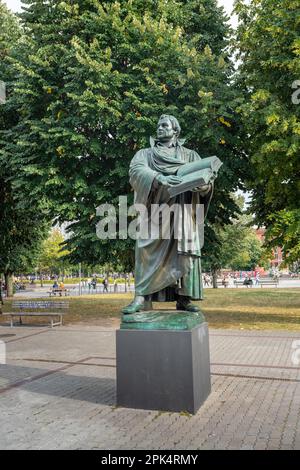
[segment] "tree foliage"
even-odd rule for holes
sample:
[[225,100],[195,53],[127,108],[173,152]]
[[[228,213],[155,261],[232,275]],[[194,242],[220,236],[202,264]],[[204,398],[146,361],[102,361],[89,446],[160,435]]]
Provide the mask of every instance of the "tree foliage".
[[218,238],[218,249],[204,264],[203,268],[207,271],[216,271],[227,268],[233,270],[237,270],[250,271],[255,269],[259,265],[265,264],[264,258],[266,254],[261,242],[258,238],[253,224],[253,217],[247,214],[244,207],[244,198],[241,196],[234,196],[236,202],[240,209],[241,213],[230,221],[232,223],[222,226],[218,224],[215,228]]
[[233,270],[241,270],[250,271],[255,269],[260,263],[263,252],[262,246],[253,228],[249,227],[247,223],[241,217],[231,225],[225,226],[221,231],[220,236],[222,247],[220,260],[223,268],[229,268]]
[[241,133],[239,121],[235,111],[241,100],[231,82],[232,68],[227,49],[227,38],[230,32],[222,9],[218,8],[216,0],[181,1],[127,0],[102,2],[94,0],[56,2],[52,0],[45,2],[25,0],[26,8],[20,19],[26,32],[14,54],[13,65],[16,75],[12,103],[19,116],[17,123],[6,132],[5,150],[17,174],[15,184],[26,189],[30,198],[51,201],[51,215],[60,222],[69,221],[72,235],[68,241],[72,261],[85,261],[90,264],[119,260],[129,270],[133,261],[131,240],[98,240],[95,231],[97,205],[107,202],[117,205],[119,195],[129,195],[129,204],[132,200],[132,193],[128,180],[128,164],[138,148],[149,146],[149,136],[154,133],[158,117],[163,113],[175,114],[182,126],[183,136],[187,138],[187,146],[196,150],[204,157],[217,154],[224,162],[209,215],[207,253],[216,236],[212,224],[216,220],[226,224],[238,209],[230,194],[241,185],[247,168],[245,155],[241,150]]
[[27,192],[14,185],[15,172],[6,149],[7,142],[5,136],[18,122],[15,108],[10,99],[12,92],[12,81],[16,78],[9,65],[9,59],[21,36],[21,31],[18,20],[6,7],[1,0],[0,5],[0,78],[7,84],[7,103],[0,105],[0,133],[1,137],[0,146],[0,272],[7,276],[15,272],[21,272],[33,268],[38,254],[41,241],[46,233],[46,224],[43,212],[37,203],[33,207],[25,196]]
[[291,211],[282,210],[271,216],[270,217],[270,224],[266,233],[266,237],[270,245],[275,248],[281,246],[285,260],[285,264],[296,263],[300,260],[300,210],[289,210]]
[[246,142],[246,149],[251,158],[251,170],[248,175],[248,189],[252,191],[253,197],[251,209],[255,214],[258,223],[267,227],[267,237],[271,244],[277,243],[283,247],[286,258],[289,262],[296,261],[299,256],[298,241],[300,237],[299,222],[300,212],[299,208],[300,190],[300,105],[291,97],[297,93],[294,88],[300,78],[300,12],[298,0],[253,0],[249,2],[236,0],[236,9],[240,22],[237,37],[237,44],[241,61],[239,76],[239,85],[245,89],[245,104],[240,108],[245,129],[249,137]]
[[43,241],[39,257],[37,261],[37,265],[40,272],[51,274],[59,274],[69,267],[69,265],[64,258],[70,253],[65,249],[63,248],[64,242],[64,237],[59,229],[53,229],[49,235],[48,238]]

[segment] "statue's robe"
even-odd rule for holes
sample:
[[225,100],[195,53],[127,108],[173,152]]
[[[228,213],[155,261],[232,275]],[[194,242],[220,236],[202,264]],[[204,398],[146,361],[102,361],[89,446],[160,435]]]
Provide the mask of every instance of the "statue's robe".
[[[164,147],[158,142],[151,138],[151,147],[137,152],[131,162],[129,172],[131,185],[135,192],[135,204],[142,204],[150,208],[152,204],[161,204],[166,202],[170,206],[178,203],[182,209],[179,219],[172,217],[170,227],[170,239],[156,238],[140,238],[136,240],[135,263],[135,287],[136,295],[147,295],[152,294],[152,300],[163,301],[175,300],[177,295],[184,295],[196,300],[202,299],[201,250],[200,227],[194,223],[193,236],[191,240],[191,230],[187,230],[189,224],[193,224],[197,204],[204,204],[204,216],[206,215],[212,194],[212,189],[205,197],[201,197],[199,192],[189,191],[165,201],[166,189],[158,185],[155,178],[160,174],[167,176],[174,175],[183,164],[201,159],[197,153],[184,147],[180,140],[170,148]],[[192,209],[188,220],[184,217],[183,204],[190,204]],[[174,229],[179,230],[173,223],[180,224],[180,235],[178,239],[174,238]],[[151,213],[149,209],[148,216],[150,221]]]

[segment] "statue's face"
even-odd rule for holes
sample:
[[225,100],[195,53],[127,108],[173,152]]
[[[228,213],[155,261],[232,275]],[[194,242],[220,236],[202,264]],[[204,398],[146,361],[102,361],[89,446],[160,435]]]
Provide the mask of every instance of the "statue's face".
[[173,128],[171,121],[167,118],[162,118],[164,119],[159,120],[157,128],[157,138],[161,141],[167,141],[173,138],[176,134],[176,132]]

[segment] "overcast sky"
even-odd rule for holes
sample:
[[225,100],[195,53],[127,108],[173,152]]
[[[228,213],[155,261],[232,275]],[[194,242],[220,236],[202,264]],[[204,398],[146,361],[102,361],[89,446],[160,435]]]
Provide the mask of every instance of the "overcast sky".
[[[13,11],[20,11],[21,7],[21,1],[19,0],[5,0],[9,8]],[[224,6],[226,11],[229,15],[231,14],[234,0],[218,0],[218,2],[219,4]],[[235,25],[236,23],[236,21],[234,17],[232,20],[232,24]]]

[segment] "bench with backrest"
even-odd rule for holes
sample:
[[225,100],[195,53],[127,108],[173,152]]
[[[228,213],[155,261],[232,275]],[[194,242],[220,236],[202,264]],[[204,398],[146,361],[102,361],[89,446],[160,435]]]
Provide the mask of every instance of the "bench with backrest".
[[278,287],[278,283],[279,283],[278,279],[261,279],[260,281],[259,279],[259,284],[261,287],[261,288],[265,285],[267,286],[272,285],[276,285],[274,286]]
[[254,286],[254,282],[252,279],[252,283],[244,284],[245,280],[245,279],[243,280],[234,280],[234,283],[235,287],[244,286],[250,288],[248,287],[252,287]]
[[50,298],[52,295],[56,296],[56,294],[60,295],[61,297],[64,293],[65,296],[69,295],[69,289],[63,288],[52,288],[52,290],[48,291]]
[[[10,323],[12,328],[14,325],[13,321],[15,317],[19,317],[19,323],[22,324],[22,317],[28,317],[45,316],[50,318],[50,324],[52,329],[55,326],[62,325],[64,310],[69,308],[69,302],[63,301],[14,301],[12,305],[13,311],[11,312],[3,312],[3,316],[7,316],[10,317]],[[54,321],[58,316],[59,321]]]
[[[253,280],[253,285],[252,283],[251,287],[256,287],[260,286],[261,288],[265,285],[266,286],[275,285],[273,286],[278,287],[278,280],[274,279],[273,280],[269,279],[260,279],[258,284],[257,285],[255,280]],[[244,282],[244,280],[235,280],[233,284],[237,287],[245,285]],[[246,285],[246,287],[250,287],[248,286]]]
[[229,280],[226,280],[226,281],[225,285],[224,282],[222,280],[218,280],[217,282],[217,286],[219,287],[223,287],[225,288],[229,287]]

